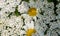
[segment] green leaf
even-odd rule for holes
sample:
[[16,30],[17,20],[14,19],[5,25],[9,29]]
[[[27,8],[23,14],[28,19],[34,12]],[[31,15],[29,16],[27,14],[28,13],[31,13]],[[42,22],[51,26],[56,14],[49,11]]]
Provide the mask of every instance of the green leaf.
[[29,2],[29,0],[23,0],[21,1]]
[[53,0],[46,0],[49,2],[53,2]]
[[19,12],[15,11],[15,15],[18,16],[20,15]]
[[46,0],[49,2],[57,2],[57,0]]
[[18,12],[18,6],[16,6],[15,11],[16,12],[14,12],[16,16],[22,15]]

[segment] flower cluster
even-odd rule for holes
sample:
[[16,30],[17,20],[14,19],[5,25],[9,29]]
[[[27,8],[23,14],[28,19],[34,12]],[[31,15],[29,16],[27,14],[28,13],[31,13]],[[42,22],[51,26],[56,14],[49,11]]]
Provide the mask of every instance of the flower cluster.
[[0,0],[0,36],[60,36],[60,0]]

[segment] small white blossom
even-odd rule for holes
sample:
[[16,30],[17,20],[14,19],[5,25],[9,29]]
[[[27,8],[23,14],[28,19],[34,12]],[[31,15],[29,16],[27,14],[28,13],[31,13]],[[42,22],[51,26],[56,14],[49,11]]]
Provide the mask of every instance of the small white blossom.
[[26,2],[22,2],[22,4],[18,6],[18,11],[21,13],[26,13],[29,8],[28,7],[27,3]]

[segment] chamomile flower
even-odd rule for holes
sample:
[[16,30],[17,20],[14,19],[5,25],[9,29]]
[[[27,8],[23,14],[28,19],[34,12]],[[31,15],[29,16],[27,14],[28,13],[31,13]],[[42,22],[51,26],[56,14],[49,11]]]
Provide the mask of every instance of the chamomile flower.
[[27,25],[26,29],[27,28],[26,32],[26,36],[32,36],[34,32],[35,34],[36,32],[36,30],[34,28],[34,22],[32,20],[31,23],[28,23],[27,21],[26,27]]
[[31,16],[36,16],[37,14],[37,9],[35,8],[30,8],[28,11],[28,15]]
[[28,29],[26,32],[26,36],[32,36],[35,32],[36,34],[36,30],[34,29]]

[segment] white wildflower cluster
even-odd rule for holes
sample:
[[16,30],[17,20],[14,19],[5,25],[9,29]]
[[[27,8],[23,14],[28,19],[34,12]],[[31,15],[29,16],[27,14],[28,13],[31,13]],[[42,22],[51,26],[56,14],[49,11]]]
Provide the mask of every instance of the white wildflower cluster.
[[25,2],[23,1],[21,5],[18,6],[18,11],[21,13],[26,13],[29,8],[28,7],[27,2]]
[[[33,22],[31,17],[27,14],[28,8],[29,10],[28,3],[27,2],[20,0],[0,0],[0,34],[1,32],[0,36],[24,36],[24,34],[26,34],[27,29],[32,28],[33,30],[34,26],[34,22]],[[21,15],[18,16],[19,12]],[[18,6],[18,8],[15,7]],[[25,31],[24,32],[24,30],[25,30]]]
[[[60,36],[60,1],[58,0],[56,2],[53,0],[52,1],[50,0],[50,2],[47,1],[49,0],[0,0],[0,36]],[[34,32],[35,31],[31,29],[35,29],[36,31],[36,33],[32,34],[30,34]],[[35,15],[36,13],[37,11],[37,15]],[[55,3],[58,2],[58,4]],[[29,29],[31,30],[28,30]]]
[[[40,31],[40,32],[37,32],[37,33],[40,33],[40,34],[37,35],[37,36],[60,36],[60,33],[59,33],[60,31],[59,31],[60,30],[60,18],[59,18],[60,16],[59,15],[60,15],[60,11],[59,10],[60,10],[60,8],[59,8],[60,6],[59,5],[60,3],[55,6],[54,2],[48,2],[48,1],[44,0],[43,4],[44,4],[42,8],[40,8],[41,9],[40,14],[38,16],[39,19],[37,20],[37,22],[36,22],[36,28],[37,28],[37,31]],[[37,27],[39,26],[40,28]],[[56,9],[55,11],[54,9]],[[56,13],[57,15],[55,15]],[[41,27],[43,28],[41,29]],[[40,35],[43,34],[43,35]],[[55,6],[55,7],[54,6]],[[57,8],[57,9],[56,9]],[[37,24],[38,24],[38,25]],[[40,30],[41,30],[41,31]],[[41,32],[41,33],[40,33]]]

